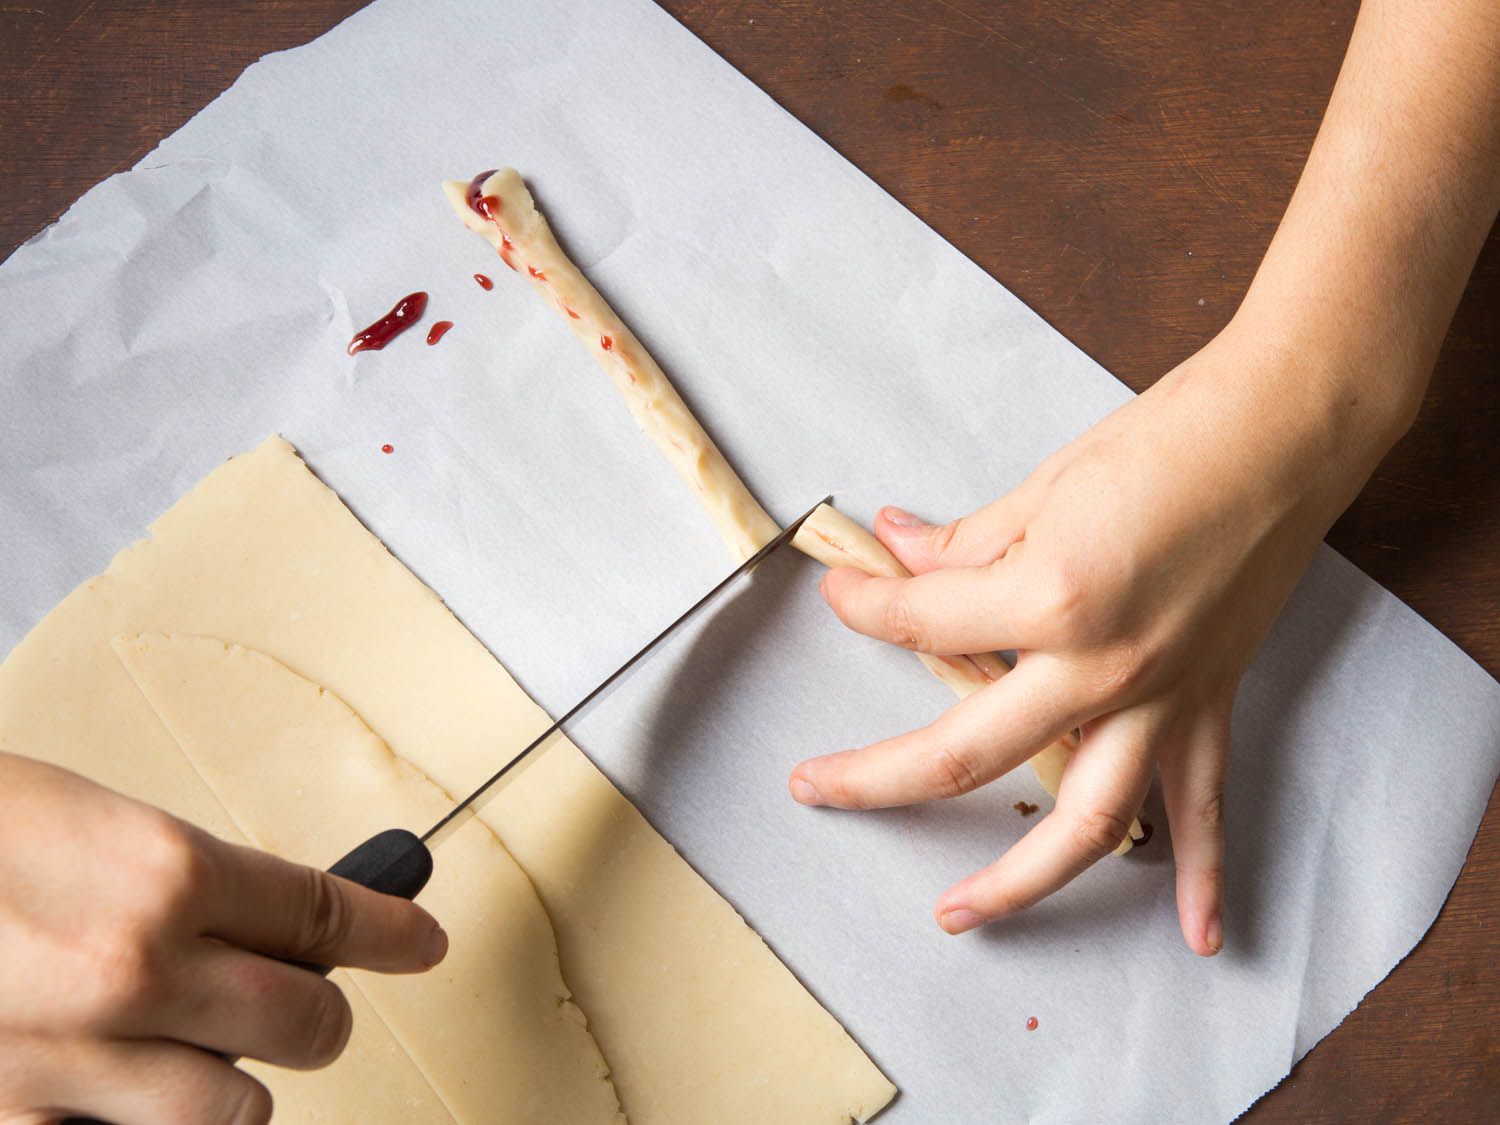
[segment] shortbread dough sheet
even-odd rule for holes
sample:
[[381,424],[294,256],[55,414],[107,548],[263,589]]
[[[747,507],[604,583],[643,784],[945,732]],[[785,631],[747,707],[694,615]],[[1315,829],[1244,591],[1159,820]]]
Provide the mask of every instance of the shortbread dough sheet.
[[[359,974],[356,986],[452,1115],[463,1121],[488,1121],[498,1104],[515,1120],[623,1121],[602,1059],[559,978],[553,934],[525,876],[484,825],[470,819],[454,830],[421,900],[458,934],[441,966],[426,975]],[[115,639],[115,652],[187,759],[251,843],[299,862],[317,864],[388,827],[393,819],[434,822],[454,806],[441,791],[400,759],[336,696],[263,654],[214,638],[149,634]],[[330,1093],[335,1103],[352,1111],[376,1109],[364,1089],[351,1085]]]
[[[252,649],[339,698],[401,758],[450,793],[464,792],[545,728],[549,720],[433,594],[384,549],[278,438],[223,465],[154,525],[152,537],[119,555],[107,574],[84,584],[22,642],[0,670],[0,747],[58,762],[238,839],[234,820],[210,794],[112,648],[126,633],[190,634]],[[546,1044],[572,1075],[556,1079],[570,1085],[599,1078],[587,1033],[598,1042],[625,1110],[636,1122],[833,1121],[870,1117],[894,1095],[893,1087],[727,904],[683,862],[571,743],[559,737],[481,810],[484,822],[526,870],[555,928],[563,975],[590,1024],[586,1033],[562,1003]],[[350,1098],[338,1070],[374,1072],[370,1059],[394,1054],[390,1039],[424,1033],[377,1022],[324,1078],[288,1077]],[[436,988],[425,1019],[478,1027],[464,1004],[439,1000]],[[407,1067],[408,1102],[442,1100],[432,1075],[416,1082]],[[456,857],[442,843],[435,854],[438,879]],[[326,865],[356,839],[306,858]],[[400,1066],[381,1073],[388,1086],[398,1080]],[[475,821],[453,837],[482,831]],[[377,1105],[399,1105],[387,1091]],[[494,1043],[497,1058],[514,1046]]]

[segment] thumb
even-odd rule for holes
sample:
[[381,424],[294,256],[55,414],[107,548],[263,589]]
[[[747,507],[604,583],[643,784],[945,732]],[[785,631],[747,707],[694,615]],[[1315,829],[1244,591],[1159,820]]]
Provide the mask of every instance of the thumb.
[[1024,536],[1025,520],[1017,492],[1009,494],[967,516],[939,525],[931,524],[900,508],[887,506],[878,513],[874,527],[876,536],[913,575],[920,575],[940,568],[984,566],[994,562]]

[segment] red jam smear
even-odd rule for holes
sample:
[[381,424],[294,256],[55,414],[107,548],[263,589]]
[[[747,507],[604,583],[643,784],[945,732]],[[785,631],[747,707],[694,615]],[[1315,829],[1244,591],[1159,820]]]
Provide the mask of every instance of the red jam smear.
[[493,289],[493,280],[486,275],[481,273],[475,273],[473,276],[474,281],[484,290],[489,291]]
[[565,304],[561,306],[569,317],[576,320],[581,318],[580,314],[571,307]]
[[547,278],[544,272],[538,270],[533,267],[527,266],[528,272],[531,277],[537,280],[545,282]]
[[414,325],[422,316],[427,306],[428,294],[419,290],[404,297],[384,316],[355,335],[347,347],[348,354],[353,355],[365,350],[381,350],[394,338]]
[[[500,199],[496,196],[483,194],[483,183],[497,171],[492,169],[480,173],[473,177],[466,191],[466,201],[471,210],[487,221],[493,223],[499,228]],[[512,270],[518,269],[512,257],[514,246],[502,228],[500,229],[502,243],[499,255]]]
[[488,221],[493,221],[499,210],[499,197],[482,195],[482,188],[485,181],[498,170],[492,169],[481,172],[472,178],[466,192],[466,202],[473,211]]
[[452,327],[454,322],[446,320],[436,322],[432,327],[427,335],[426,340],[427,345],[431,346],[437,344]]

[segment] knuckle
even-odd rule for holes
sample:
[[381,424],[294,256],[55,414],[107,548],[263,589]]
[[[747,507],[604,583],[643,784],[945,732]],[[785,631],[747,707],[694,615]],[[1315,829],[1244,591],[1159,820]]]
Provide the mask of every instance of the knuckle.
[[935,528],[932,533],[930,542],[932,553],[936,558],[941,559],[953,552],[959,544],[965,522],[961,517]]
[[302,1042],[297,1061],[304,1070],[322,1067],[334,1061],[344,1049],[352,1029],[352,1012],[346,999],[337,986],[325,980],[318,980],[316,988],[311,993],[295,1034],[295,1040]]
[[85,1009],[106,1026],[131,1026],[143,1015],[170,1002],[173,958],[167,953],[174,936],[184,932],[184,916],[205,887],[207,862],[194,831],[178,819],[157,810],[145,810],[131,832],[128,855],[117,873],[122,894],[120,909],[111,912],[108,926],[82,938],[77,994]]
[[1050,631],[1064,635],[1072,635],[1079,629],[1085,594],[1085,585],[1070,567],[1053,567],[1047,576],[1039,582],[1035,595],[1033,614],[1038,624]]
[[924,769],[934,791],[942,797],[958,797],[979,788],[981,781],[963,753],[944,747],[936,747],[924,758]]
[[272,1118],[273,1100],[268,1090],[260,1083],[246,1077],[226,1098],[224,1120],[230,1125],[268,1125]]
[[988,889],[984,902],[984,912],[986,916],[995,919],[1007,917],[1018,913],[1035,904],[1037,900],[1035,895],[1029,895],[1009,887]]
[[1222,836],[1224,814],[1223,809],[1224,794],[1222,788],[1216,788],[1202,802],[1198,811],[1201,822],[1217,836]]
[[344,894],[334,879],[311,867],[302,869],[305,886],[303,919],[299,945],[300,952],[310,955],[337,949],[347,941],[353,923],[352,912]]
[[94,944],[87,954],[87,971],[77,982],[85,999],[85,1005],[104,1026],[131,1025],[139,1016],[156,1009],[165,1002],[167,989],[162,961],[149,934],[138,928],[122,928]]
[[831,800],[836,807],[850,809],[862,809],[870,807],[870,800],[862,787],[854,783],[845,771],[839,771],[832,776],[820,779],[818,783],[819,787]]
[[1137,694],[1149,678],[1155,661],[1150,653],[1144,646],[1131,642],[1122,642],[1114,646],[1105,658],[1100,671],[1099,689],[1107,700],[1120,700],[1130,698]]
[[904,594],[897,594],[891,598],[884,608],[882,618],[883,633],[886,639],[895,644],[908,649],[919,650],[923,647],[923,634],[917,622],[909,599]]
[[1096,808],[1087,811],[1074,821],[1072,828],[1074,838],[1091,861],[1109,854],[1117,847],[1129,831],[1128,822],[1117,813],[1107,809]]
[[1222,858],[1195,858],[1191,861],[1180,859],[1174,861],[1175,872],[1181,876],[1187,876],[1207,884],[1216,896],[1222,890],[1224,879]]
[[139,867],[137,874],[142,892],[138,900],[142,913],[149,922],[170,923],[201,896],[211,877],[208,858],[193,830],[171,815],[151,810],[142,825],[136,851]]

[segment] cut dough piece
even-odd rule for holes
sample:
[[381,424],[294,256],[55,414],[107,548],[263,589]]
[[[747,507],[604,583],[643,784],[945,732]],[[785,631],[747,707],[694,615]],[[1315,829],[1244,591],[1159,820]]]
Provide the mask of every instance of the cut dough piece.
[[[461,221],[492,244],[512,270],[525,275],[558,312],[618,389],[633,417],[695,494],[737,560],[743,560],[775,536],[778,527],[728,463],[647,350],[560,247],[522,179],[514,169],[506,168],[471,182],[445,181],[443,190]],[[870,573],[903,577],[908,573],[867,530],[825,505],[805,525],[793,544],[827,566],[856,566]],[[931,672],[963,699],[1010,670],[994,653],[950,658],[917,654]],[[1050,745],[1030,762],[1042,785],[1054,798],[1076,741],[1069,737]],[[1123,852],[1144,835],[1135,821],[1117,851]]]
[[[588,760],[569,746],[543,752],[481,808],[481,813],[532,877],[556,928],[565,975],[590,1019],[590,1029],[610,1060],[620,1097],[634,1123],[761,1125],[771,1122],[826,1123],[869,1120],[896,1093],[835,1019],[821,1008],[729,904],[716,895]],[[570,816],[559,823],[553,806],[557,793],[568,793]]]
[[[112,637],[146,631],[227,637],[265,654],[343,699],[402,758],[451,793],[467,792],[550,724],[550,719],[432,593],[377,541],[279,438],[219,466],[152,526],[152,537],[119,554],[105,575],[84,583],[47,616],[0,666],[0,748],[57,762],[238,840],[241,836],[110,649]],[[502,842],[529,857],[527,872],[553,914],[567,977],[577,965],[584,983],[568,980],[591,1025],[610,1030],[599,1040],[626,1112],[639,1125],[745,1122],[837,1123],[870,1116],[893,1096],[894,1088],[722,898],[687,866],[570,742],[559,736],[482,810],[493,827],[503,798],[550,812],[544,823],[522,815],[503,825]],[[315,1121],[352,1122],[383,1118],[395,1098],[369,1103],[358,1083],[381,1052],[359,1037],[326,1075],[350,1074],[336,1083],[337,1101],[304,1114]],[[300,1090],[328,1091],[322,1078],[275,1071],[270,1083],[285,1113]],[[698,1022],[662,1036],[653,990],[695,1014]],[[596,885],[577,874],[606,864],[633,893],[589,899]],[[736,998],[779,996],[774,1013],[750,1025]],[[673,1084],[680,1075],[713,1075],[714,1081]],[[738,1065],[741,1057],[757,1059],[758,1071]],[[635,1103],[663,1108],[636,1114]],[[433,1021],[454,1015],[434,1008]],[[557,774],[538,768],[558,761]]]
[[[353,972],[351,979],[407,1050],[451,1114],[463,1121],[482,1121],[504,1106],[506,1117],[524,1121],[623,1122],[606,1066],[559,974],[551,927],[541,911],[516,908],[534,894],[525,877],[484,824],[471,817],[445,838],[421,901],[451,932],[450,952],[442,965],[428,974],[397,976]],[[420,831],[450,811],[454,802],[402,760],[337,697],[265,655],[210,637],[147,635],[116,640],[115,651],[161,720],[244,834],[257,846],[299,862],[324,867],[370,836],[394,825]]]

